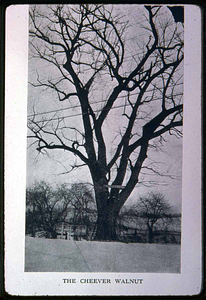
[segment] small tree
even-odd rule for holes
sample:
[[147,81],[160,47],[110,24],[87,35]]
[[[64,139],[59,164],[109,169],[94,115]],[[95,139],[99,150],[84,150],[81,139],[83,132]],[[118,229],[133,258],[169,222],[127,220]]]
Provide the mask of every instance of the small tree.
[[165,198],[163,194],[159,193],[150,193],[149,195],[144,197],[140,197],[140,200],[138,206],[139,216],[146,218],[146,223],[148,231],[148,239],[149,243],[152,243],[154,238],[155,225],[157,221],[166,217],[171,207],[170,205]]
[[76,183],[74,184],[73,184],[70,190],[71,204],[72,207],[74,212],[73,215],[73,222],[74,224],[89,225],[91,222],[91,213],[93,216],[96,211],[96,208],[94,198],[91,191],[85,183]]
[[26,213],[26,220],[27,232],[31,232],[32,236],[35,236],[35,232],[36,228],[42,229],[42,230],[46,231],[48,237],[56,238],[56,227],[57,223],[64,221],[67,215],[68,211],[68,207],[70,203],[70,199],[65,193],[64,195],[62,187],[56,190],[53,189],[50,185],[43,181],[39,182],[41,183],[37,183],[31,188],[27,188],[26,199],[27,210]]

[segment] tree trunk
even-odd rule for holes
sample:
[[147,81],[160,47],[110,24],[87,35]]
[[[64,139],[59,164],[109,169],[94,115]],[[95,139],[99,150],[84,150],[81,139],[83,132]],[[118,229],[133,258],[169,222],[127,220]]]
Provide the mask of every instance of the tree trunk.
[[31,236],[34,237],[35,237],[36,233],[36,228],[35,223],[34,225],[32,221],[32,227]]
[[105,174],[104,167],[96,165],[96,168],[91,169],[91,173],[93,180],[94,184],[95,198],[97,206],[97,213],[98,213],[96,225],[96,231],[94,239],[101,241],[114,241],[119,239],[116,232],[116,227],[118,215],[120,210],[119,201],[117,201],[118,194],[109,193],[108,181]]
[[153,243],[153,228],[149,227],[149,229],[148,234],[149,232],[148,237],[149,243]]
[[118,237],[116,231],[116,227],[118,214],[113,212],[115,211],[114,210],[106,209],[106,210],[98,212],[97,227],[96,233],[95,236],[95,240],[108,241],[113,241],[118,240]]
[[95,240],[108,241],[114,241],[118,239],[116,231],[117,218],[119,213],[120,208],[119,210],[117,207],[117,202],[116,202],[114,197],[110,197],[108,192],[108,188],[103,186],[106,184],[102,181],[98,181],[98,185],[95,185],[95,195],[97,206],[98,215],[97,218]]

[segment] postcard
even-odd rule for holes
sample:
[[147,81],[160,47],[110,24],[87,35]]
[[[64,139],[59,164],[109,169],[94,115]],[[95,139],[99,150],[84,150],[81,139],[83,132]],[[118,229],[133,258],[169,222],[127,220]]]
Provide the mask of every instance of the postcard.
[[87,4],[33,5],[10,5],[6,11],[6,76],[5,99],[5,291],[12,296],[72,296],[76,295],[113,296],[199,295],[202,290],[202,244],[201,141],[202,128],[201,121],[202,82],[201,73],[202,62],[201,43],[201,7],[194,5]]

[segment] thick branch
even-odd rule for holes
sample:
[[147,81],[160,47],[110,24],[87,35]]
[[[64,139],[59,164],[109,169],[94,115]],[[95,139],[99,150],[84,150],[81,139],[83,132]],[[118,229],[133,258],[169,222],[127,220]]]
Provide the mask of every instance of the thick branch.
[[[160,113],[154,118],[151,121],[144,125],[143,129],[143,133],[142,137],[135,142],[129,146],[130,152],[131,153],[138,147],[141,145],[142,141],[146,138],[148,141],[153,138],[158,136],[167,131],[176,125],[178,124],[175,122],[172,123],[165,127],[159,131],[155,132],[155,131],[167,117],[175,112],[181,112],[183,108],[183,106],[182,104],[167,110],[164,110]],[[178,125],[179,127],[179,122]]]

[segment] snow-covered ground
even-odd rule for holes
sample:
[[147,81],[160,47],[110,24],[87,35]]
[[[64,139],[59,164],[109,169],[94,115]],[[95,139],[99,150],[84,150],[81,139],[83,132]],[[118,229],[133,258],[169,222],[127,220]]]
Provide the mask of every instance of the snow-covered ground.
[[127,244],[118,242],[103,242],[89,241],[59,240],[45,239],[26,237],[25,264],[25,271],[30,272],[131,272],[140,273],[144,272],[175,273],[180,273],[180,245],[164,244],[152,244],[130,243]]

